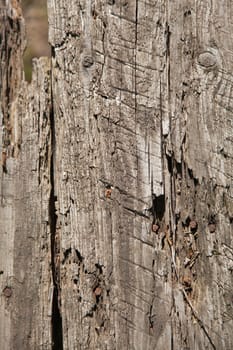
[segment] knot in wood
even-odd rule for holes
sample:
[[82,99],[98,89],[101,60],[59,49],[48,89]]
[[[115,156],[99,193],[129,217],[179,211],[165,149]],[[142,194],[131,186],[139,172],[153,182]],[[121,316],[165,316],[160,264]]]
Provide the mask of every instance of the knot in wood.
[[199,65],[200,65],[205,68],[214,68],[217,63],[217,59],[215,55],[212,52],[206,51],[204,52],[203,52],[199,55],[198,60]]
[[84,56],[82,63],[83,67],[88,68],[93,65],[94,61],[93,62],[93,57],[89,55],[85,55],[87,56]]
[[12,294],[12,288],[7,286],[6,286],[3,291],[3,293],[6,298],[10,298]]

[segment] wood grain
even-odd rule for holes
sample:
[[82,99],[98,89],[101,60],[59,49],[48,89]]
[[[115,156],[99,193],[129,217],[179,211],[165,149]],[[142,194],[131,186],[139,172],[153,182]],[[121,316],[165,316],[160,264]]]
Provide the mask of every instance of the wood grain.
[[[231,241],[233,209],[232,174],[232,43],[231,37],[233,5],[228,1],[177,0],[169,2],[163,0],[75,1],[64,2],[48,0],[49,38],[52,49],[51,63],[44,58],[35,61],[32,85],[27,85],[21,77],[21,64],[17,68],[9,103],[1,106],[2,124],[6,129],[8,120],[12,129],[7,153],[12,146],[13,151],[6,160],[6,171],[1,170],[1,251],[7,253],[7,257],[0,256],[0,285],[2,291],[0,309],[0,341],[2,349],[120,349],[132,350],[205,349],[231,349],[233,345],[232,328],[232,245]],[[1,30],[7,30],[24,42],[24,33],[7,27],[7,16]],[[5,77],[11,66],[8,59],[6,65],[1,67],[1,80],[5,82]],[[2,90],[2,101],[8,96],[6,90]],[[5,55],[5,48],[1,46],[1,55]],[[2,152],[5,139],[2,131]],[[19,58],[23,43],[17,50]]]

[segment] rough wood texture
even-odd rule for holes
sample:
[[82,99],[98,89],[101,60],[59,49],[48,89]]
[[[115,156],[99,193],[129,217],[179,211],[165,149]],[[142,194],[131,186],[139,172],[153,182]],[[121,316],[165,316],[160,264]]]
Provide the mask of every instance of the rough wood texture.
[[50,62],[45,58],[34,62],[34,74],[31,86],[22,80],[22,56],[24,36],[24,22],[16,2],[11,1],[6,8],[1,8],[1,57],[3,57],[0,68],[1,74],[1,147],[2,163],[0,176],[1,180],[0,239],[0,284],[1,292],[0,315],[0,348],[4,350],[11,349],[34,349],[39,348],[52,349],[51,325],[52,313],[53,287],[51,265],[51,224],[49,208],[51,197],[51,93]]
[[[231,240],[233,216],[232,163],[232,65],[233,44],[231,38],[233,5],[228,1],[149,0],[145,2],[136,0],[56,1],[48,0],[49,38],[52,48],[52,64],[45,59],[35,61],[33,80],[29,86],[21,79],[20,56],[24,39],[21,15],[10,17],[17,1],[6,1],[1,31],[15,39],[0,46],[1,58],[7,52],[6,47],[12,47],[5,65],[1,65],[2,87],[11,71],[12,62],[15,80],[11,84],[12,95],[5,88],[1,89],[2,126],[10,122],[9,142],[1,173],[1,226],[0,285],[2,291],[0,309],[0,349],[71,349],[184,350],[203,349],[230,350],[233,346],[232,325],[233,314],[232,297],[233,246]],[[2,149],[5,153],[4,137],[2,133]]]

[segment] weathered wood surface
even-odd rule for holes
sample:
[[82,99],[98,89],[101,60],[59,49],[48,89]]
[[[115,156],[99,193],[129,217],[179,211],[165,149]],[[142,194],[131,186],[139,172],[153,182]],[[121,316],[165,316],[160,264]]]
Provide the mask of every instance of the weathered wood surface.
[[227,0],[197,1],[117,1],[56,1],[48,0],[49,38],[52,48],[52,60],[42,59],[35,61],[32,84],[28,85],[22,78],[21,57],[24,44],[24,23],[16,1],[7,1],[1,8],[1,104],[2,148],[0,234],[0,285],[1,289],[0,320],[0,349],[127,349],[131,350],[204,349],[233,349],[232,325],[233,311],[232,298],[233,247],[231,238],[233,217],[232,162],[232,118],[233,46],[231,38],[233,4]]

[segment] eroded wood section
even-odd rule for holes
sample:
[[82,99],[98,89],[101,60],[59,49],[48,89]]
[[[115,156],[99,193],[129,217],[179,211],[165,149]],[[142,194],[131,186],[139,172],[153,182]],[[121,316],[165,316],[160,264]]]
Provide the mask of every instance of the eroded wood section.
[[52,340],[51,335],[53,292],[53,284],[51,268],[51,249],[50,234],[51,228],[49,208],[49,204],[51,193],[51,181],[50,177],[51,161],[51,132],[50,123],[51,105],[50,74],[50,63],[48,59],[41,59],[34,62],[34,72],[32,82],[30,86],[26,82],[21,82],[21,87],[12,103],[15,109],[11,109],[10,119],[14,121],[15,131],[17,125],[17,158],[12,154],[7,156],[5,168],[1,167],[1,247],[2,251],[1,258],[1,321],[1,335],[1,349],[14,349],[19,348],[23,349],[36,348],[51,349]]
[[232,338],[229,334],[232,322],[231,307],[226,304],[231,283],[231,260],[226,257],[231,250],[230,237],[232,222],[232,199],[230,189],[232,183],[231,129],[232,125],[231,102],[231,43],[228,38],[231,26],[229,14],[233,9],[229,2],[179,1],[99,1],[71,2],[69,8],[62,2],[55,4],[49,0],[50,40],[54,48],[53,67],[53,89],[55,105],[56,153],[56,181],[55,190],[58,201],[58,214],[61,254],[60,260],[61,306],[65,341],[64,348],[74,349],[115,348],[135,349],[216,348],[231,348]]
[[51,349],[54,341],[52,331],[54,318],[54,289],[52,251],[52,212],[49,208],[50,204],[54,200],[52,194],[51,162],[52,152],[52,118],[50,61],[46,58],[34,61],[33,82],[29,85],[23,80],[22,57],[25,44],[25,27],[19,2],[13,1],[2,1],[0,5],[1,25],[0,47],[1,63],[0,67],[1,101],[0,109],[1,121],[1,164],[0,175],[1,183],[0,238],[1,242],[0,267],[0,288],[1,292],[0,313],[0,349]]
[[[182,344],[188,348],[197,348],[230,349],[232,345],[231,329],[232,325],[232,306],[226,304],[226,300],[229,296],[229,287],[232,283],[232,261],[227,257],[228,250],[232,251],[231,239],[232,231],[232,143],[229,135],[232,131],[231,93],[232,47],[229,37],[232,25],[229,15],[232,11],[232,5],[225,1],[220,4],[216,1],[211,2],[197,1],[195,3],[178,1],[169,7],[170,16],[169,27],[170,32],[169,59],[170,108],[171,128],[166,147],[169,174],[171,205],[174,227],[172,235],[175,241],[176,263],[179,285],[183,285],[184,304],[187,309],[182,311],[181,291],[175,291],[173,309],[175,322],[173,328],[174,344]],[[184,312],[186,321],[182,321]]]
[[8,1],[2,0],[0,6],[1,25],[0,29],[1,35],[1,41],[0,45],[1,55],[1,102],[2,108],[4,112],[4,115],[7,114],[9,106],[15,95],[20,84],[22,73],[22,54],[25,42],[24,41],[24,21],[22,17],[22,12],[19,5],[17,1]]
[[13,257],[14,253],[14,233],[15,229],[14,220],[14,183],[15,165],[12,156],[14,152],[14,146],[13,135],[15,128],[15,124],[11,117],[12,102],[16,95],[20,83],[21,71],[22,40],[21,33],[24,27],[23,20],[19,8],[10,3],[7,7],[6,1],[0,1],[0,57],[1,61],[0,68],[0,160],[1,164],[0,171],[0,230],[0,294],[0,340],[2,349],[11,349],[11,334],[12,328],[11,320],[10,301],[13,295],[12,284],[14,279],[13,266],[14,261]]
[[51,199],[51,180],[50,176],[51,166],[51,101],[50,78],[50,61],[46,57],[34,61],[32,81],[30,85],[23,82],[17,98],[16,114],[21,118],[22,133],[19,154],[15,166],[15,186],[14,201],[15,205],[14,257],[14,262],[12,286],[14,290],[11,307],[12,313],[12,337],[13,343],[12,348],[36,348],[51,349],[51,327],[53,299],[53,288],[51,254],[51,221],[49,209],[49,203]]

